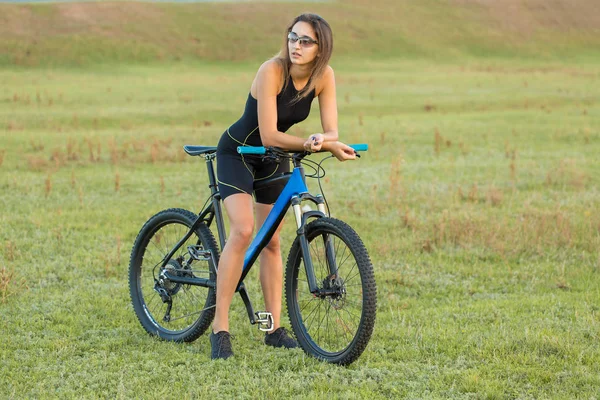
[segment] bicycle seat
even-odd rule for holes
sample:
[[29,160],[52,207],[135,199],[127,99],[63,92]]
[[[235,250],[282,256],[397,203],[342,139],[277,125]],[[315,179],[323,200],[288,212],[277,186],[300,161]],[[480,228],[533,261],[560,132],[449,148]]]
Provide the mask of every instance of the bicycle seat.
[[217,148],[218,147],[206,146],[184,145],[184,149],[186,153],[192,156],[196,156],[206,154],[211,154],[216,152]]

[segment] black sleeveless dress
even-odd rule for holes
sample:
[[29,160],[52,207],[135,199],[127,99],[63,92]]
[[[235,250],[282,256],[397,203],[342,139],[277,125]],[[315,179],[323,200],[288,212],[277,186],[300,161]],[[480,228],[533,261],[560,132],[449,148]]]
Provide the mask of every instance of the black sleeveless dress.
[[[227,129],[223,134],[218,144],[217,151],[217,175],[220,194],[223,199],[233,194],[240,193],[254,194],[256,201],[263,204],[273,204],[283,189],[283,185],[273,186],[257,191],[253,189],[254,181],[265,179],[278,173],[288,172],[290,169],[289,160],[284,160],[279,163],[269,162],[263,162],[260,155],[240,155],[237,151],[237,146],[263,146],[258,125],[257,100],[249,93],[243,116]],[[295,88],[292,80],[289,76],[283,89],[277,96],[277,129],[281,132],[285,132],[293,125],[306,119],[309,115],[312,101],[315,96],[315,89],[300,101],[294,101],[298,92]]]

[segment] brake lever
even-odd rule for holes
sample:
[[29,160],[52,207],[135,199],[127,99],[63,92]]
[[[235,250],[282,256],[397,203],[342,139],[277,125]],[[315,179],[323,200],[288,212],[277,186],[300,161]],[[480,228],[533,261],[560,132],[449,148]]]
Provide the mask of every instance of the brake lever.
[[274,147],[270,146],[266,148],[266,152],[265,153],[261,158],[262,161],[269,161],[279,163],[281,160],[281,155],[276,151],[278,150]]
[[279,163],[281,160],[281,159],[278,155],[274,155],[270,154],[268,155],[264,155],[261,157],[261,161],[266,161]]

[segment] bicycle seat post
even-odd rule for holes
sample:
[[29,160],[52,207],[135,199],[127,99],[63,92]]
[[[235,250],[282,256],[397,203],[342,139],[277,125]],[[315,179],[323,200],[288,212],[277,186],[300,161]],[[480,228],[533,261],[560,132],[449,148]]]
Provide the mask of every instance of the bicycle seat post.
[[221,249],[223,249],[226,242],[226,236],[221,207],[219,203],[221,199],[219,192],[213,161],[216,157],[216,152],[207,154],[205,156],[208,173],[209,183],[209,187],[211,192],[212,202],[212,210],[216,220],[218,236]]
[[215,174],[214,168],[213,161],[216,157],[216,153],[211,153],[213,154],[207,154],[205,157],[208,171],[209,183],[209,187],[211,191],[211,194],[214,195],[218,190]]

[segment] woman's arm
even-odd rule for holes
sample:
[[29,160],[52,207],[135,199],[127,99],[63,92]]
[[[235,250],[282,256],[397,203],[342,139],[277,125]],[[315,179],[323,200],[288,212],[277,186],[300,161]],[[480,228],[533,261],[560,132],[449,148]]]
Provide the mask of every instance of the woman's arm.
[[[281,70],[275,61],[266,61],[259,69],[256,79],[257,107],[259,128],[262,144],[266,147],[272,146],[294,151],[304,150],[311,151],[328,150],[341,161],[355,158],[354,150],[342,143],[337,141],[337,108],[335,98],[335,84],[332,68],[330,72],[328,89],[323,88],[320,93],[319,98],[326,90],[325,111],[321,111],[322,124],[326,133],[313,135],[307,140],[280,132],[277,128],[277,96],[279,90],[281,75]],[[318,136],[323,136],[322,140]]]
[[336,96],[335,78],[333,69],[329,66],[328,66],[322,79],[321,90],[318,94],[321,122],[323,130],[323,138],[324,142],[338,141],[338,120]]
[[321,150],[330,151],[338,160],[343,161],[356,158],[355,151],[351,148],[343,143],[338,141],[338,120],[336,94],[335,79],[333,68],[328,67],[324,75],[322,83],[322,89],[318,95],[319,101],[321,121],[323,132],[323,142]]

